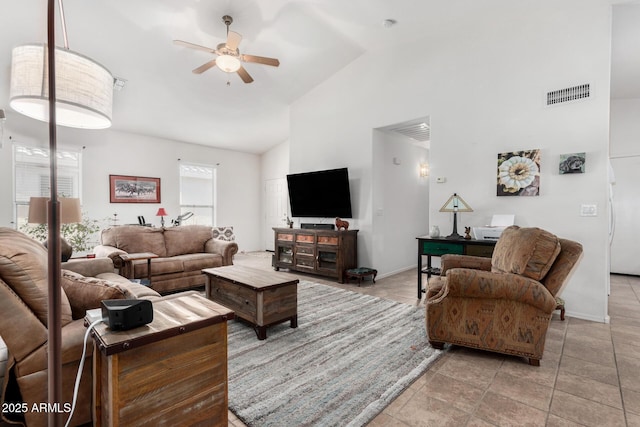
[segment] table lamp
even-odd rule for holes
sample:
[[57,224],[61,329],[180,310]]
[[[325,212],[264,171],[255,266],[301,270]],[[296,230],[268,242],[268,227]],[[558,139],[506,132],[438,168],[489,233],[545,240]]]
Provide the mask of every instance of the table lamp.
[[[82,217],[80,205],[80,200],[77,198],[59,198],[60,208],[60,224],[76,223],[82,221]],[[49,197],[31,197],[29,204],[28,223],[43,224],[48,224],[48,207]],[[72,257],[73,247],[60,236],[61,256],[61,261],[65,262]],[[48,241],[46,239],[43,243],[44,247],[48,247]]]
[[473,209],[455,192],[447,201],[440,210],[440,212],[453,212],[453,233],[445,237],[448,239],[460,239],[464,237],[457,233],[457,212],[473,212]]
[[156,214],[156,216],[160,216],[161,218],[161,225],[163,228],[165,224],[164,217],[164,216],[168,216],[168,215],[165,209],[161,207],[162,208],[159,208]]

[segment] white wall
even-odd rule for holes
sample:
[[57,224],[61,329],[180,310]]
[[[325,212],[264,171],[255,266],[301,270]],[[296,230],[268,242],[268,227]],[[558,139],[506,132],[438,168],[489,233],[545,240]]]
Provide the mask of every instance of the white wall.
[[[430,116],[432,137],[430,153],[431,177],[446,176],[447,182],[430,186],[430,222],[444,231],[450,227],[450,216],[437,211],[452,193],[457,192],[474,208],[474,212],[460,217],[460,226],[485,225],[493,213],[515,213],[517,224],[545,228],[563,237],[580,241],[586,250],[581,264],[563,294],[570,315],[598,321],[607,321],[607,294],[608,272],[606,266],[608,241],[607,208],[607,157],[609,109],[610,30],[611,8],[607,0],[544,1],[502,2],[491,22],[475,20],[472,14],[451,27],[437,39],[425,39],[393,49],[364,55],[293,104],[291,108],[291,170],[295,172],[346,165],[357,182],[352,197],[359,230],[359,264],[374,262],[372,218],[372,129],[422,116]],[[496,197],[496,162],[498,153],[539,147],[542,151],[541,195],[537,197]],[[594,95],[587,101],[547,108],[543,104],[543,93],[587,82],[594,87]],[[559,155],[573,152],[587,152],[587,174],[562,176],[557,173]],[[598,217],[579,217],[580,204],[597,204]]]
[[415,267],[417,257],[416,253],[417,243],[414,237],[428,234],[429,206],[429,177],[419,177],[419,165],[428,161],[428,150],[413,144],[409,138],[381,131],[374,131],[373,144],[372,181],[373,185],[372,198],[373,208],[372,229],[373,241],[372,264],[380,271],[387,272],[378,276],[383,277]]
[[611,118],[610,141],[610,157],[633,156],[640,156],[640,99],[635,98],[629,99],[611,99]]
[[[159,206],[164,207],[170,216],[165,219],[167,226],[179,213],[179,159],[184,162],[217,165],[218,186],[217,203],[217,225],[233,225],[240,251],[260,250],[260,196],[261,163],[258,155],[223,150],[175,141],[110,130],[96,131],[81,130],[58,127],[58,146],[83,146],[83,178],[82,199],[83,209],[91,218],[102,220],[117,213],[118,224],[137,223],[137,215],[144,215],[147,221],[159,227],[161,218],[154,216]],[[18,143],[34,144],[48,148],[48,128],[46,124],[12,113],[7,119],[3,147],[0,151],[0,179],[9,185],[0,186],[0,198],[3,202],[0,211],[0,226],[13,227],[13,191],[12,150],[9,138]],[[140,204],[110,203],[109,192],[109,174],[157,177],[161,179],[161,204]]]

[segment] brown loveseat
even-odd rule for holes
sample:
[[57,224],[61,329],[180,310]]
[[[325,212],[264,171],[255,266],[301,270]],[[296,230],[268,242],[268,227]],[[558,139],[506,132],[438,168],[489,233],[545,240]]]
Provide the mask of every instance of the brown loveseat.
[[233,264],[233,256],[239,251],[236,242],[214,239],[211,226],[191,225],[157,228],[132,225],[112,227],[101,231],[101,244],[93,250],[97,257],[110,257],[115,265],[125,277],[140,279],[147,278],[147,260],[140,260],[129,262],[123,262],[119,255],[148,252],[159,256],[151,260],[151,287],[161,294],[184,289],[190,289],[205,286],[206,277],[201,273],[202,269],[224,266]]
[[[24,403],[28,409],[22,415],[20,410],[9,413],[3,410],[3,418],[15,419],[23,415],[28,427],[47,426],[47,412],[32,412],[33,404],[47,403],[48,361],[48,330],[47,326],[48,298],[48,256],[46,248],[42,244],[15,230],[0,227],[0,334],[8,347],[9,355],[0,401],[13,402],[19,405],[2,405],[3,409],[22,408]],[[114,265],[108,257],[85,260],[73,260],[62,265],[61,295],[62,353],[62,381],[63,403],[71,403],[74,384],[82,353],[84,335],[86,331],[83,320],[86,310],[100,307],[100,301],[104,299],[159,299],[161,295],[147,287],[134,283],[114,273]],[[70,425],[80,425],[92,422],[92,358],[93,344],[88,345],[75,413]]]
[[559,295],[582,254],[582,247],[579,243],[560,238],[539,228],[522,228],[513,225],[504,231],[497,243],[491,259],[461,255],[444,255],[441,259],[441,276],[429,279],[426,308],[426,323],[429,340],[434,347],[440,348],[447,343],[508,354],[527,357],[531,365],[538,366],[543,354],[546,335],[552,314],[556,307],[555,297]]

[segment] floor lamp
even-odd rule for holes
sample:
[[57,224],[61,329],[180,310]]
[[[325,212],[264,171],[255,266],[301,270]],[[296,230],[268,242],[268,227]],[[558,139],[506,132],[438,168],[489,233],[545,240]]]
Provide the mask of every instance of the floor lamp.
[[[60,204],[58,200],[57,171],[57,139],[56,126],[61,125],[79,128],[102,129],[111,126],[113,78],[110,72],[90,59],[68,50],[68,45],[62,0],[47,0],[47,46],[37,45],[17,46],[12,53],[12,62],[10,92],[10,106],[21,114],[47,122],[49,130],[50,194],[48,205],[48,390],[49,404],[62,404],[61,305],[61,267]],[[65,49],[58,50],[55,45],[55,26],[56,6],[58,6],[62,25]],[[51,410],[48,415],[48,426],[57,427],[63,425],[62,414]],[[60,75],[56,77],[56,63],[59,59],[63,65]]]

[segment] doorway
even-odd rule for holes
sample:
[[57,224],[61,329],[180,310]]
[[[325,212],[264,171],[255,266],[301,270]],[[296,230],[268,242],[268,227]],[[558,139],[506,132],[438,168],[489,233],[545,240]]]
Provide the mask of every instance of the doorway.
[[274,234],[272,228],[277,227],[286,227],[285,221],[288,211],[288,195],[286,178],[265,180],[264,199],[265,213],[264,246],[267,251],[274,251],[275,247],[274,242]]

